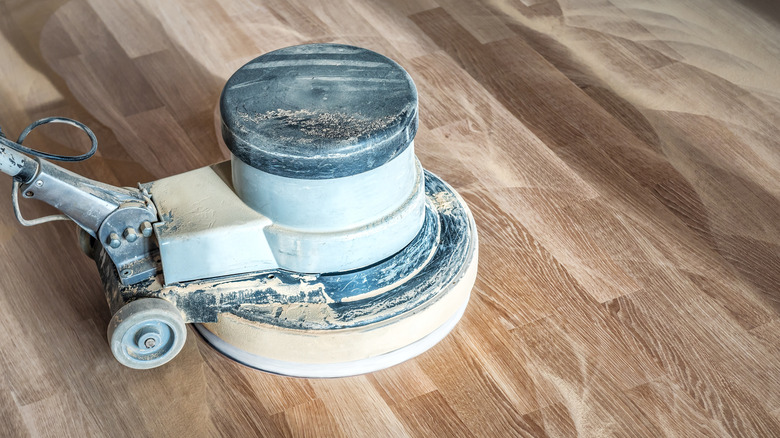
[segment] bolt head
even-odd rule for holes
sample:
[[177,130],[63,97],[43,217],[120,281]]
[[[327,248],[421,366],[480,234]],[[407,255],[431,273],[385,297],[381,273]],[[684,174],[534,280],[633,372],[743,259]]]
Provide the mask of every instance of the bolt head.
[[153,229],[152,224],[148,221],[144,221],[141,225],[140,229],[143,236],[145,237],[149,237],[153,234]]
[[130,227],[128,227],[124,232],[124,238],[129,242],[133,242],[138,239],[138,234],[137,234],[135,229]]
[[109,234],[109,245],[113,248],[117,248],[121,245],[121,241],[119,235],[113,232]]
[[151,338],[149,338],[144,341],[144,346],[148,349],[149,349],[153,348],[156,344],[156,343],[155,339]]

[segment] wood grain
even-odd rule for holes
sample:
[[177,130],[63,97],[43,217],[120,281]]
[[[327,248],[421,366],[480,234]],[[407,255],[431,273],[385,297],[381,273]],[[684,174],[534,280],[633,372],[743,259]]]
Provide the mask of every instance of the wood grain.
[[[756,0],[465,0],[308,2],[301,0],[166,1],[0,0],[0,126],[12,136],[38,117],[60,115],[80,119],[97,132],[101,147],[94,159],[66,167],[112,184],[133,185],[214,163],[228,157],[215,132],[215,109],[222,85],[236,68],[259,54],[296,43],[333,42],[361,45],[392,57],[410,72],[419,89],[421,124],[415,147],[423,165],[453,185],[472,207],[480,232],[480,271],[469,308],[456,330],[430,352],[397,367],[369,375],[336,380],[291,379],[247,369],[218,355],[192,332],[180,356],[164,368],[146,371],[127,370],[114,361],[104,339],[109,314],[93,263],[79,253],[72,224],[54,223],[27,230],[16,224],[8,202],[0,213],[0,431],[10,436],[780,436],[780,10],[771,2]],[[85,149],[85,138],[63,127],[47,126],[31,136],[29,142],[61,154]],[[24,215],[37,216],[51,209],[25,201]]]

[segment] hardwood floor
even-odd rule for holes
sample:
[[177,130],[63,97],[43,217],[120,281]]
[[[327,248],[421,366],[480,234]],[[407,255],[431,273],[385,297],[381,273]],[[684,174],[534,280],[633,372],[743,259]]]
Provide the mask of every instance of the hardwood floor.
[[[101,147],[94,159],[65,167],[111,184],[132,186],[227,159],[215,132],[216,104],[223,84],[234,70],[261,53],[297,43],[334,42],[364,46],[393,58],[411,73],[420,95],[420,128],[415,144],[421,162],[462,193],[474,212],[480,235],[480,271],[465,318],[443,342],[413,361],[369,375],[327,381],[286,378],[247,369],[216,353],[191,331],[183,352],[167,366],[147,371],[126,370],[113,359],[104,337],[110,315],[94,264],[79,252],[73,225],[60,222],[27,229],[16,223],[8,200],[0,210],[0,436],[686,436],[780,436],[780,65],[780,8],[760,0],[460,0],[308,2],[304,1],[0,0],[0,125],[10,138],[39,117],[58,115],[79,119],[96,131]],[[79,131],[47,125],[27,141],[49,151],[72,154],[87,149]],[[32,218],[52,211],[48,207],[24,201],[24,214]]]

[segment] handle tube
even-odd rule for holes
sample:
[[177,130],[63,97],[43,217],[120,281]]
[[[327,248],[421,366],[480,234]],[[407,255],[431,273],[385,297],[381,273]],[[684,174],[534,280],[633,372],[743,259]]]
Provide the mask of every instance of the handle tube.
[[140,205],[147,205],[140,190],[117,187],[89,179],[60,167],[40,158],[37,162],[38,171],[34,178],[21,186],[21,191],[24,198],[40,200],[58,209],[78,224],[94,237],[104,220],[112,213],[127,203],[134,203]]
[[38,169],[38,165],[36,161],[17,151],[7,146],[5,143],[10,141],[0,135],[0,172],[4,173],[23,183],[29,182],[36,174]]

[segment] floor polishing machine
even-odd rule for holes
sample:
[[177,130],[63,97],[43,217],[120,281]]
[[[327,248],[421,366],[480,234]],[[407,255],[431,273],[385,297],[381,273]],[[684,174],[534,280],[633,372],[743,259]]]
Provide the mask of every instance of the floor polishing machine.
[[[176,356],[185,342],[187,322],[217,351],[247,366],[279,374],[304,377],[336,377],[365,373],[392,366],[424,352],[446,336],[464,314],[477,271],[477,234],[473,218],[462,198],[436,175],[424,170],[415,155],[413,142],[418,126],[418,96],[410,74],[389,58],[362,48],[332,44],[308,44],[276,50],[256,58],[236,71],[224,87],[220,100],[222,138],[232,154],[231,160],[130,188],[121,188],[90,180],[50,163],[55,160],[74,161],[90,157],[98,147],[95,136],[84,124],[65,118],[45,118],[25,128],[16,143],[0,135],[0,170],[15,179],[12,200],[17,219],[26,226],[56,219],[70,219],[78,225],[81,248],[96,261],[112,316],[108,329],[109,346],[117,360],[130,368],[145,369],[162,365]],[[93,142],[88,154],[72,157],[49,154],[21,145],[33,128],[51,122],[68,123],[84,130]],[[19,211],[19,197],[44,201],[64,214],[26,221]]]

